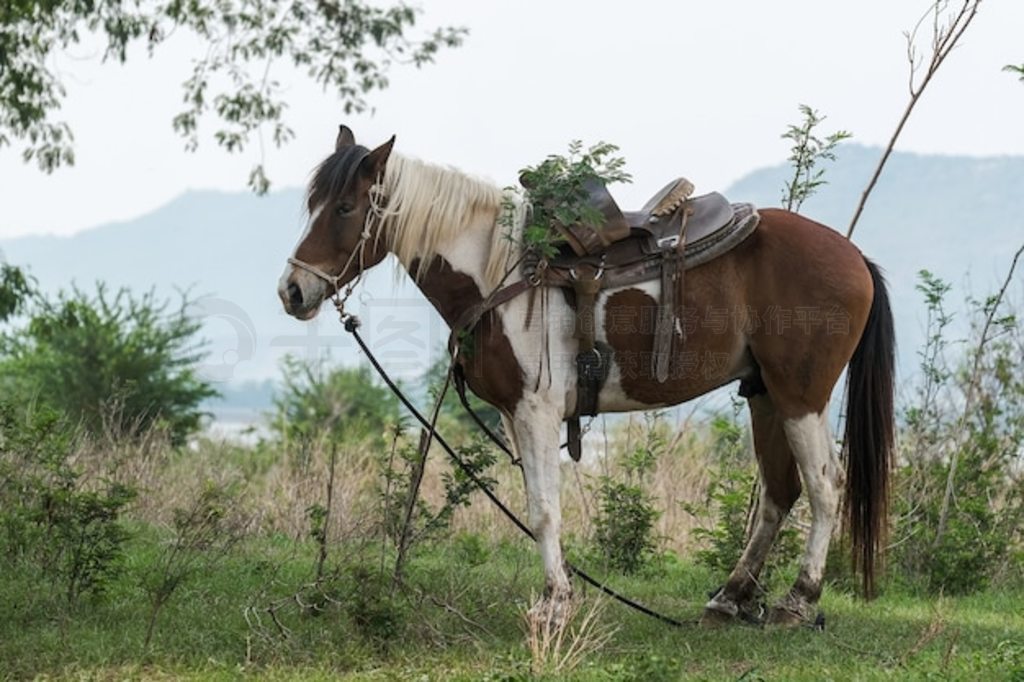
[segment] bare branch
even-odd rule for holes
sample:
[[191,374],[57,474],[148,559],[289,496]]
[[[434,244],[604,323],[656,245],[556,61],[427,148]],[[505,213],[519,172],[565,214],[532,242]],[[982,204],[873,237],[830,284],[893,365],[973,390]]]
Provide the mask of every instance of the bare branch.
[[907,36],[908,44],[908,59],[910,63],[910,99],[861,197],[847,231],[846,236],[851,238],[869,197],[873,190],[910,116],[928,85],[942,64],[955,47],[977,14],[981,0],[963,0],[949,21],[942,23],[941,18],[949,5],[948,0],[935,0],[928,13],[932,16],[932,52],[927,68],[919,82],[915,82],[915,74],[919,66],[915,44],[917,33],[927,13]]

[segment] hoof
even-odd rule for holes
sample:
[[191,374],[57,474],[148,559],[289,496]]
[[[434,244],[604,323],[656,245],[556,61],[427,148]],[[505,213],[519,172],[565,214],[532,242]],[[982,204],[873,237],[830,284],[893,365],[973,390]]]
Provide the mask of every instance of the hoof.
[[785,607],[779,606],[775,606],[768,611],[767,624],[774,626],[788,627],[786,628],[797,627],[806,624],[806,620],[799,614]]
[[747,624],[760,625],[759,611],[763,610],[757,602],[749,599],[739,603],[725,596],[724,589],[720,589],[711,594],[711,599],[706,603],[700,622],[701,627],[713,628],[740,622]]
[[704,627],[717,627],[738,622],[747,625],[762,626],[765,610],[761,601],[753,597],[748,597],[738,602],[725,596],[725,588],[720,588],[709,594],[710,600],[706,605],[699,624]]
[[824,630],[824,615],[816,612],[814,604],[810,604],[805,598],[791,593],[768,611],[767,624],[785,627],[792,627],[807,626],[816,629]]
[[731,624],[736,621],[736,616],[730,614],[715,608],[709,607],[704,608],[699,624],[702,628],[713,629],[723,627]]
[[571,610],[571,594],[557,597],[547,596],[537,601],[527,612],[527,619],[532,626],[548,630],[557,630],[565,626],[569,618]]

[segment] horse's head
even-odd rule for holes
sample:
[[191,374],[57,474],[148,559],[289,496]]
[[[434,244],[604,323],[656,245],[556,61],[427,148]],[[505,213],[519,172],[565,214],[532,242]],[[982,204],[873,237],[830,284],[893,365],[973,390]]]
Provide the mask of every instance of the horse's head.
[[380,262],[387,253],[368,220],[373,210],[380,211],[374,202],[382,199],[374,188],[382,181],[384,170],[394,142],[394,137],[372,151],[357,144],[351,130],[342,124],[339,130],[334,151],[316,170],[309,187],[307,198],[310,222],[280,280],[278,292],[287,313],[297,318],[307,320],[315,316],[323,300],[349,283],[366,269]]

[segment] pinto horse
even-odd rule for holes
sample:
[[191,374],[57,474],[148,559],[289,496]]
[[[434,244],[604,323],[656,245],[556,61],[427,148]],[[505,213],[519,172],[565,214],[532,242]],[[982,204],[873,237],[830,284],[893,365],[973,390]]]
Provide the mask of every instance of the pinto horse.
[[[790,591],[768,611],[768,621],[792,626],[813,619],[821,592],[827,550],[839,516],[839,504],[845,478],[846,524],[851,533],[854,564],[862,571],[865,591],[872,593],[876,560],[886,527],[889,467],[892,455],[894,334],[886,287],[877,267],[839,233],[790,211],[762,209],[757,229],[734,249],[687,272],[684,310],[696,312],[697,325],[676,331],[669,381],[657,381],[652,367],[653,329],[641,322],[658,302],[660,281],[602,291],[595,310],[596,339],[611,346],[614,361],[598,397],[599,412],[623,412],[680,404],[736,380],[748,402],[762,490],[757,518],[747,547],[722,588],[706,603],[702,623],[724,623],[748,613],[758,599],[757,580],[771,546],[803,486],[809,494],[812,520],[798,576]],[[279,282],[279,295],[288,314],[305,321],[316,315],[321,305],[391,253],[395,255],[450,327],[500,287],[521,278],[515,265],[525,212],[521,201],[507,220],[509,201],[501,188],[458,171],[392,153],[394,137],[372,150],[357,144],[351,130],[341,125],[333,153],[317,167],[308,190],[309,223]],[[536,311],[527,296],[516,296],[489,310],[468,329],[473,353],[458,355],[470,389],[500,411],[506,433],[524,468],[529,518],[543,560],[546,584],[542,605],[560,613],[571,591],[560,544],[560,426],[576,407],[576,356],[577,342],[568,323],[574,313],[565,296],[540,294],[545,302]],[[832,389],[848,365],[845,473],[835,452],[826,419]]]

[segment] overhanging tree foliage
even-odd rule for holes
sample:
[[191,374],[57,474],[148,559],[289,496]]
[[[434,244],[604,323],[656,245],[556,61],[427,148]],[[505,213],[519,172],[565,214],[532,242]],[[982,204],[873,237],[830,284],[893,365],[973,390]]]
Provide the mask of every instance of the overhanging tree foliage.
[[[106,40],[104,59],[126,62],[130,46],[140,44],[151,53],[175,33],[187,32],[197,36],[206,47],[205,54],[194,60],[191,74],[183,83],[183,109],[173,117],[173,128],[184,138],[186,149],[193,150],[199,145],[198,129],[202,118],[212,113],[217,121],[216,142],[228,152],[240,152],[257,134],[262,146],[264,130],[278,147],[294,136],[284,119],[285,103],[280,83],[273,78],[273,67],[284,62],[305,70],[316,83],[338,96],[346,114],[367,109],[366,94],[387,87],[390,67],[396,63],[427,64],[441,48],[459,46],[466,30],[448,26],[430,31],[415,39],[408,37],[419,11],[401,2],[384,7],[361,0],[7,0],[0,5],[0,149],[20,139],[26,161],[34,160],[46,172],[74,162],[72,130],[68,123],[55,117],[66,93],[59,73],[54,70],[51,57],[94,33]],[[270,186],[260,161],[253,169],[248,184],[263,193]]]

